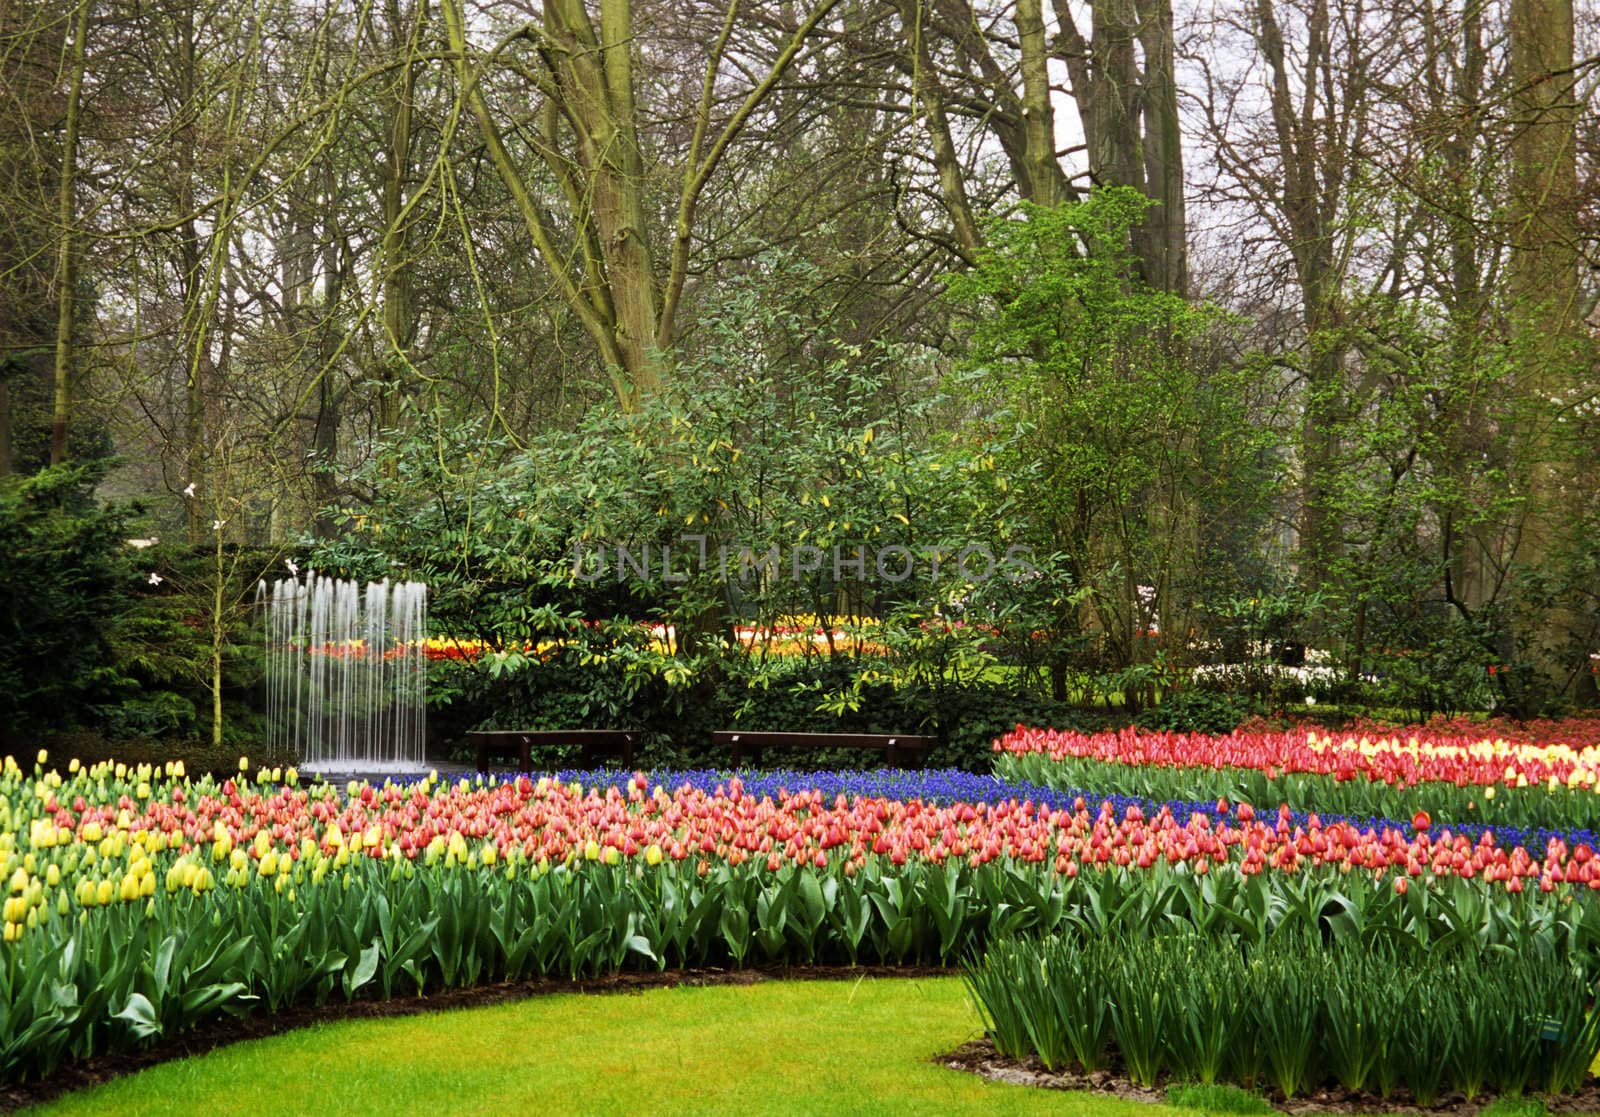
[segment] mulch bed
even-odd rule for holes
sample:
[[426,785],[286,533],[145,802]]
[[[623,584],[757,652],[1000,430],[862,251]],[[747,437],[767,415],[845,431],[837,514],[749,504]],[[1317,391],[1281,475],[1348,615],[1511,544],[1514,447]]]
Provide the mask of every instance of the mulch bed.
[[675,986],[747,986],[775,980],[854,980],[865,977],[941,977],[959,974],[958,970],[933,966],[773,966],[736,970],[710,968],[645,972],[625,972],[577,980],[547,978],[442,991],[423,996],[368,999],[314,1006],[296,1006],[274,1013],[241,1017],[219,1016],[198,1029],[144,1050],[103,1055],[65,1066],[43,1080],[0,1086],[0,1113],[11,1112],[172,1060],[194,1056],[235,1043],[262,1038],[325,1022],[404,1016],[509,1003],[543,995],[571,993],[598,994],[630,993]]
[[[1085,1074],[1069,1070],[1048,1071],[1035,1056],[1017,1060],[1000,1055],[989,1038],[969,1042],[954,1052],[934,1058],[937,1064],[1004,1083],[1052,1089],[1085,1091],[1151,1103],[1164,1103],[1167,1099],[1166,1085],[1144,1088],[1112,1069]],[[1474,1117],[1495,1097],[1488,1092],[1469,1102],[1460,1092],[1441,1093],[1433,1107],[1419,1107],[1402,1088],[1386,1099],[1376,1093],[1352,1091],[1334,1085],[1286,1100],[1276,1089],[1262,1095],[1278,1111],[1291,1115],[1326,1114],[1387,1114],[1438,1117]],[[1591,1078],[1579,1093],[1555,1097],[1535,1094],[1553,1114],[1600,1113],[1600,1079]]]

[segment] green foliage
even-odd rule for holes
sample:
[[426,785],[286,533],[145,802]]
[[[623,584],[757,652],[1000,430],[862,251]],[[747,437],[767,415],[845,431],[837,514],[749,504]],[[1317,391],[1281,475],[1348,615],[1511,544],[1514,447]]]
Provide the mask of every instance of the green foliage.
[[1487,1089],[1519,1095],[1527,1084],[1556,1095],[1578,1089],[1600,1049],[1600,1017],[1591,1012],[1592,974],[1543,954],[1487,954],[1447,939],[1431,947],[1412,939],[1320,942],[1303,923],[1249,944],[1171,924],[1147,934],[1114,933],[1086,940],[1067,936],[998,939],[964,973],[998,1050],[1013,1057],[1037,1055],[1047,1067],[1100,1065],[1108,1039],[1128,1076],[1147,1086],[1166,1073],[1185,1078],[1219,1071],[1246,1088],[1255,1088],[1258,1070],[1287,1099],[1332,1078],[1353,1090],[1406,1088],[1418,1105],[1430,1105],[1442,1089],[1460,1089],[1471,1099]]
[[[1059,602],[1054,624],[1061,638],[1086,634],[1085,611],[1093,620],[1093,647],[1101,671],[1146,662],[1155,648],[1192,629],[1195,604],[1214,592],[1221,572],[1234,569],[1238,543],[1263,527],[1271,480],[1264,432],[1249,420],[1247,379],[1218,356],[1225,323],[1214,311],[1141,285],[1129,249],[1129,232],[1151,202],[1133,190],[1097,189],[1084,202],[1047,208],[1024,206],[1016,216],[988,225],[988,246],[973,269],[950,279],[950,298],[974,319],[962,379],[1005,452],[1000,470],[1030,508],[1031,541],[1038,554],[1057,555],[1085,600]],[[1158,618],[1163,640],[1148,640]]]
[[[521,448],[475,423],[413,424],[359,480],[371,499],[334,511],[343,534],[312,546],[303,564],[360,578],[407,576],[428,582],[433,631],[488,644],[491,655],[435,672],[433,696],[448,737],[477,725],[638,725],[662,730],[679,750],[705,738],[710,714],[741,721],[759,704],[785,715],[784,728],[838,728],[867,721],[886,730],[940,732],[965,767],[978,765],[991,738],[1039,705],[1066,618],[1080,603],[1064,558],[1018,550],[1035,537],[1032,507],[1000,468],[1010,433],[972,438],[940,433],[932,417],[954,401],[908,392],[915,361],[902,351],[850,345],[742,288],[708,312],[670,387],[631,415],[595,410],[574,426]],[[747,633],[807,629],[781,656]],[[751,335],[785,338],[783,346],[752,345]],[[848,636],[811,640],[811,629]]]
[[120,555],[126,513],[98,505],[92,494],[100,472],[90,466],[49,468],[33,476],[0,481],[0,745],[23,747],[43,731],[77,725],[93,704],[114,700],[126,691],[126,684],[112,665],[111,645],[132,572]]
[[1167,695],[1156,707],[1140,712],[1134,723],[1144,729],[1219,735],[1229,733],[1247,719],[1252,711],[1248,703],[1225,693],[1205,690],[1189,690]]

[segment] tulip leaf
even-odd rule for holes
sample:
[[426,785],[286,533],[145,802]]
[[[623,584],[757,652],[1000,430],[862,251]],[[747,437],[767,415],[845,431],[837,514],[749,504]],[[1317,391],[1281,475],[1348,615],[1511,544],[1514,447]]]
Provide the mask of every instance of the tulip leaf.
[[150,1001],[142,994],[135,992],[130,995],[122,1010],[114,1014],[114,1018],[126,1021],[132,1034],[140,1039],[160,1034],[162,1030],[160,1021]]
[[377,970],[380,950],[380,944],[375,941],[362,949],[357,957],[354,965],[345,971],[343,979],[344,991],[347,999],[352,998],[356,992],[372,980]]

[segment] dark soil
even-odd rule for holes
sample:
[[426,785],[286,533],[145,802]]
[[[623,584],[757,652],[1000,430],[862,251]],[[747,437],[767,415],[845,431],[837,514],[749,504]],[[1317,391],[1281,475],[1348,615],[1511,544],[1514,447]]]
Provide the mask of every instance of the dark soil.
[[[974,1073],[995,1081],[1051,1089],[1087,1091],[1153,1103],[1166,1102],[1166,1082],[1154,1088],[1141,1087],[1115,1069],[1085,1074],[1070,1070],[1049,1071],[1035,1056],[1017,1060],[1000,1055],[988,1038],[967,1043],[954,1052],[936,1057],[935,1062],[949,1068]],[[1331,1085],[1288,1100],[1277,1090],[1266,1091],[1263,1096],[1278,1111],[1293,1115],[1322,1114],[1389,1114],[1437,1117],[1474,1117],[1495,1098],[1487,1092],[1470,1101],[1458,1092],[1442,1092],[1431,1107],[1418,1106],[1402,1087],[1387,1099],[1375,1093],[1354,1091]],[[1554,1114],[1600,1113],[1600,1080],[1591,1077],[1579,1093],[1558,1096],[1536,1095]]]
[[675,986],[751,985],[774,980],[853,980],[865,977],[901,978],[957,975],[959,971],[935,966],[773,966],[737,970],[693,969],[658,972],[625,972],[577,980],[547,978],[436,992],[425,996],[358,1000],[348,1003],[293,1007],[274,1014],[242,1017],[221,1016],[207,1022],[202,1030],[179,1036],[144,1050],[103,1055],[65,1066],[43,1080],[0,1086],[0,1113],[12,1112],[169,1061],[197,1055],[238,1042],[262,1038],[324,1022],[401,1016],[501,1004],[554,993],[622,994]]

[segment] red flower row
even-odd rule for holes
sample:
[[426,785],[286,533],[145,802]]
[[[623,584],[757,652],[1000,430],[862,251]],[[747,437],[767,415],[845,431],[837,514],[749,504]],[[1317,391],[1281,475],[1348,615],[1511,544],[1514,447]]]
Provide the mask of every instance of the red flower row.
[[826,801],[818,791],[787,792],[776,799],[747,795],[737,777],[709,793],[686,785],[669,794],[638,775],[621,791],[599,791],[524,777],[507,783],[363,787],[347,798],[331,790],[226,784],[216,791],[173,789],[141,804],[124,794],[113,804],[47,802],[58,845],[77,837],[90,842],[118,828],[163,832],[166,846],[185,853],[225,843],[258,860],[270,850],[280,859],[337,852],[406,859],[494,847],[496,858],[519,854],[531,861],[581,859],[697,860],[704,871],[713,859],[736,864],[753,859],[774,871],[789,863],[823,865],[842,860],[847,873],[871,855],[892,861],[965,859],[974,866],[1001,859],[1050,864],[1069,877],[1088,867],[1185,865],[1200,875],[1226,865],[1248,874],[1319,868],[1393,875],[1402,891],[1407,879],[1430,875],[1481,878],[1516,892],[1532,886],[1548,892],[1565,882],[1600,889],[1600,868],[1590,847],[1552,839],[1541,855],[1521,847],[1501,848],[1487,832],[1477,841],[1445,831],[1432,838],[1426,817],[1417,819],[1415,837],[1399,829],[1363,830],[1339,821],[1324,826],[1313,814],[1305,826],[1292,826],[1287,806],[1272,820],[1261,820],[1248,804],[1217,803],[1217,819],[1199,813],[1181,826],[1166,808],[1149,818],[1135,805],[1119,817],[1109,802],[1092,814],[1080,798],[1069,811],[1042,809],[1029,802],[935,804],[864,797]]
[[1281,732],[1241,730],[1221,736],[1131,730],[1092,734],[1020,727],[994,742],[994,751],[1019,755],[1040,754],[1055,760],[1078,758],[1117,764],[1161,768],[1253,768],[1275,779],[1280,772],[1327,775],[1341,781],[1361,779],[1406,787],[1423,782],[1444,782],[1462,786],[1544,784],[1593,789],[1600,780],[1600,753],[1580,750],[1566,744],[1526,744],[1466,736],[1435,736],[1421,730],[1377,737],[1310,731]]

